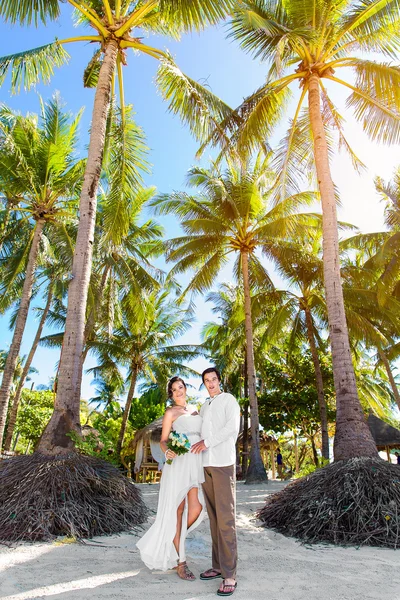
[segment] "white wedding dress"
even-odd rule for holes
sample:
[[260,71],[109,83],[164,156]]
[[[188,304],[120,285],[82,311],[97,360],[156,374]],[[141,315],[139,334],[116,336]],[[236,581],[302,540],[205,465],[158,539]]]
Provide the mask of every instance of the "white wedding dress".
[[[163,468],[160,486],[157,514],[154,523],[136,545],[140,552],[141,558],[149,569],[167,570],[177,566],[177,561],[182,562],[186,561],[185,550],[185,542],[187,534],[198,526],[204,518],[204,500],[201,483],[205,480],[202,463],[202,454],[194,454],[190,452],[175,457],[170,465],[166,463]],[[172,429],[179,433],[186,433],[192,445],[201,439],[201,427],[202,419],[200,415],[182,414],[172,423]],[[199,500],[203,508],[198,519],[187,529],[187,494],[192,487],[198,487]],[[186,497],[185,507],[182,520],[182,526],[179,551],[179,557],[173,542],[176,533],[177,521],[177,508]]]

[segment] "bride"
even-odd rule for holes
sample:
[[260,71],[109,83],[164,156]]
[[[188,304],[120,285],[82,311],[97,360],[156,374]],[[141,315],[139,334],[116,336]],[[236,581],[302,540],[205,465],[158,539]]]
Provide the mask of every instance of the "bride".
[[201,454],[188,453],[181,455],[177,455],[167,447],[168,438],[171,431],[186,434],[192,445],[200,440],[201,424],[202,420],[195,408],[187,405],[186,396],[186,383],[179,377],[173,377],[168,384],[167,391],[172,404],[166,411],[163,419],[160,446],[167,459],[172,459],[172,463],[164,465],[161,479],[157,513],[154,523],[136,545],[140,552],[141,558],[148,568],[166,570],[175,568],[179,577],[186,580],[193,581],[195,577],[186,564],[185,543],[187,533],[197,527],[204,518],[204,502],[201,485],[204,480]]

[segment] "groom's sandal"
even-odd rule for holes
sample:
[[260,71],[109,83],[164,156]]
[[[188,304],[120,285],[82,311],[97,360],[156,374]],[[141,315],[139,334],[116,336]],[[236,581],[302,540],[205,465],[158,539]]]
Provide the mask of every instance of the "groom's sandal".
[[221,572],[216,570],[213,568],[211,568],[200,574],[200,580],[212,580],[217,578],[221,578],[222,576]]
[[222,596],[231,596],[234,592],[237,586],[237,581],[233,584],[226,584],[224,580],[217,592],[217,595]]
[[196,578],[193,573],[192,573],[188,567],[186,562],[181,562],[183,563],[178,563],[177,568],[176,566],[178,576],[182,579],[190,581],[194,581]]

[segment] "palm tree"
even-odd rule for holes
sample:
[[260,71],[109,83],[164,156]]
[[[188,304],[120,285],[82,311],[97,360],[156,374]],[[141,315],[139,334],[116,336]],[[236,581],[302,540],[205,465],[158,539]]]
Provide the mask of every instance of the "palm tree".
[[[50,312],[57,299],[61,301],[66,294],[68,285],[68,275],[72,259],[73,247],[67,225],[61,229],[61,236],[59,231],[50,232],[47,234],[51,248],[47,255],[42,259],[37,278],[38,294],[42,293],[46,303],[42,309],[35,309],[40,315],[39,323],[32,344],[31,348],[25,361],[22,373],[20,377],[17,389],[11,403],[4,445],[4,450],[10,450],[20,401],[27,376],[31,368],[32,363]],[[42,292],[43,281],[46,289]]]
[[[231,23],[231,35],[249,52],[262,61],[270,64],[267,83],[245,100],[236,113],[241,119],[241,125],[233,137],[240,153],[247,154],[264,142],[281,116],[290,93],[290,84],[300,85],[300,94],[287,136],[282,141],[276,165],[279,174],[279,193],[281,197],[296,188],[296,173],[305,171],[312,150],[321,195],[323,215],[324,276],[337,398],[337,429],[335,439],[335,458],[339,460],[359,456],[377,456],[376,448],[364,418],[358,397],[350,349],[340,277],[335,189],[332,180],[329,161],[330,150],[327,129],[333,127],[339,137],[340,145],[349,151],[354,164],[360,166],[343,133],[343,120],[328,94],[324,82],[336,84],[351,92],[348,103],[370,138],[389,143],[398,142],[400,134],[400,98],[396,91],[400,82],[400,67],[357,57],[357,50],[376,52],[395,59],[399,46],[400,4],[398,0],[355,0],[346,2],[305,0],[244,0],[237,4]],[[351,69],[355,73],[356,83],[350,83],[336,75],[340,69]],[[309,110],[301,111],[307,97]]]
[[[242,400],[241,404],[242,408],[243,426],[241,474],[243,479],[246,478],[248,463],[248,440],[249,418],[248,383],[248,372],[246,358],[245,318],[243,292],[241,286],[235,286],[226,283],[220,285],[217,292],[212,292],[207,295],[206,301],[213,303],[212,313],[217,314],[221,322],[206,322],[201,331],[204,347],[215,365],[223,375],[223,384],[225,389]],[[257,350],[257,340],[254,348]]]
[[[61,357],[55,411],[40,443],[40,451],[49,453],[69,452],[73,442],[67,436],[59,435],[55,444],[55,433],[60,426],[60,431],[72,430],[79,431],[79,405],[82,370],[81,354],[83,349],[86,307],[92,260],[92,245],[95,227],[97,190],[102,166],[110,104],[116,78],[118,79],[121,110],[124,119],[123,67],[126,63],[126,51],[130,49],[163,61],[160,77],[173,82],[177,79],[175,75],[176,68],[171,58],[164,52],[143,43],[141,33],[159,33],[179,37],[180,33],[201,29],[217,22],[226,15],[232,5],[232,0],[117,0],[113,2],[109,0],[67,0],[73,8],[81,25],[90,27],[90,34],[57,41],[29,51],[0,59],[0,83],[11,66],[13,73],[13,88],[18,90],[22,82],[27,89],[41,78],[46,81],[50,79],[54,68],[66,63],[68,55],[64,48],[67,43],[88,42],[97,44],[97,49],[85,71],[84,80],[87,86],[96,87],[87,162],[81,194],[79,212],[80,218],[68,298],[68,307],[65,334],[68,344],[64,345]],[[61,0],[40,1],[28,0],[23,2],[0,0],[0,13],[6,20],[23,24],[54,19],[59,15]],[[194,116],[194,105],[201,107],[193,118],[203,127],[206,120],[202,102],[190,91],[187,95],[180,84],[172,84],[176,87],[180,85],[181,102],[177,112],[185,114],[191,111]],[[215,99],[213,106],[219,118],[228,112],[227,106]],[[185,78],[186,90],[196,84]]]
[[234,271],[235,277],[243,285],[245,321],[246,350],[252,435],[252,446],[247,481],[263,481],[266,476],[260,453],[259,438],[259,424],[253,340],[253,329],[251,309],[251,291],[256,287],[273,287],[267,271],[257,256],[257,249],[270,257],[274,257],[274,249],[280,241],[302,230],[313,221],[310,215],[293,214],[298,207],[315,199],[315,194],[303,192],[282,201],[278,206],[274,206],[268,193],[271,174],[268,170],[270,158],[257,161],[253,170],[246,170],[231,165],[224,175],[197,168],[190,169],[188,181],[204,193],[200,196],[193,196],[183,193],[163,194],[151,203],[159,213],[175,213],[180,219],[186,235],[166,242],[167,260],[177,263],[170,272],[174,276],[190,268],[197,271],[184,292],[202,292],[211,286],[231,254],[237,255]]
[[[329,459],[329,444],[327,407],[324,395],[324,386],[318,348],[324,345],[319,334],[320,325],[325,323],[326,307],[322,289],[322,279],[323,267],[320,255],[320,231],[309,232],[307,236],[301,236],[294,244],[286,243],[281,244],[277,267],[281,276],[283,276],[289,285],[288,289],[274,291],[269,296],[279,305],[271,317],[263,318],[267,322],[261,345],[269,344],[282,336],[282,331],[289,329],[289,351],[293,350],[300,340],[305,340],[309,346],[314,367],[321,425],[322,449],[322,455],[325,459]],[[261,294],[257,300],[262,303],[266,295]]]
[[[398,338],[400,309],[399,299],[396,290],[397,284],[387,272],[395,269],[396,242],[393,246],[393,251],[388,250],[390,237],[396,237],[390,231],[374,234],[364,234],[345,240],[342,244],[342,249],[350,250],[351,256],[344,260],[342,272],[344,297],[351,342],[360,342],[369,350],[374,349],[377,353],[377,368],[383,364],[390,383],[395,401],[400,409],[400,395],[395,381],[390,363],[399,356]],[[358,249],[357,255],[353,252]]]
[[172,342],[189,328],[191,320],[187,311],[177,308],[175,303],[168,300],[168,291],[156,292],[144,293],[139,297],[134,293],[129,294],[123,301],[123,313],[121,325],[109,336],[108,332],[103,336],[99,335],[96,340],[90,343],[90,350],[101,359],[99,365],[89,370],[97,377],[104,373],[112,374],[118,371],[119,365],[126,368],[128,373],[126,379],[128,390],[117,447],[117,455],[121,453],[130,411],[137,383],[141,378],[160,385],[163,380],[166,384],[171,373],[178,372],[183,375],[199,375],[181,362],[195,358],[202,353],[200,347],[184,345],[172,345]]
[[[23,249],[22,260],[16,265],[18,274],[24,273],[22,290],[14,332],[3,375],[0,391],[0,447],[2,442],[10,395],[11,384],[28,314],[40,248],[44,240],[44,230],[53,228],[65,229],[65,218],[76,215],[76,204],[74,200],[77,185],[81,178],[83,170],[83,162],[76,159],[77,131],[80,115],[71,120],[71,115],[63,112],[61,102],[57,95],[43,107],[40,122],[36,116],[16,117],[13,128],[4,133],[0,151],[1,182],[4,190],[9,194],[21,198],[17,209],[21,226],[28,224],[30,229],[30,235]],[[0,293],[4,298],[8,295],[10,282],[14,281],[17,273],[12,273],[11,277],[3,279]],[[9,266],[7,254],[2,257],[7,270],[14,266],[12,260]]]

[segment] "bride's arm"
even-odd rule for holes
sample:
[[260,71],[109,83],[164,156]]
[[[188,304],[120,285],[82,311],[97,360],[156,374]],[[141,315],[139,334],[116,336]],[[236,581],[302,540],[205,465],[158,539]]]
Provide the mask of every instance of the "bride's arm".
[[173,408],[166,409],[163,419],[162,426],[162,430],[160,444],[161,449],[164,454],[168,451],[168,458],[173,458],[177,455],[171,450],[168,450],[167,445],[168,440],[172,427],[174,412]]

